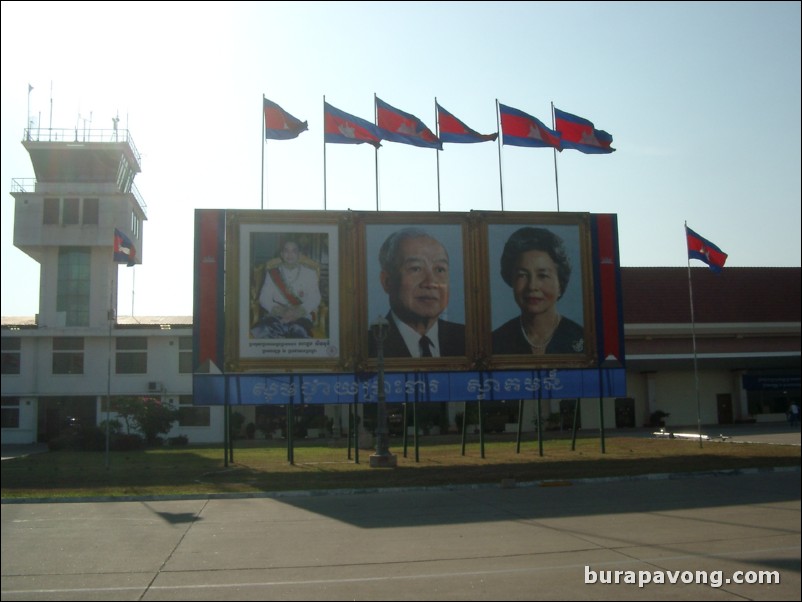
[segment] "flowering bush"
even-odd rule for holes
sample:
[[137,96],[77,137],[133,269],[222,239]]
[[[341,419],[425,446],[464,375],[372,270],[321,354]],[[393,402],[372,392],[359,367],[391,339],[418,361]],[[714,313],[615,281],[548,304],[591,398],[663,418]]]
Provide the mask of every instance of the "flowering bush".
[[130,435],[132,427],[141,432],[147,442],[151,444],[157,442],[159,434],[166,434],[171,430],[172,424],[179,419],[179,411],[164,403],[159,399],[148,397],[124,397],[114,400],[112,408],[125,422],[127,431]]

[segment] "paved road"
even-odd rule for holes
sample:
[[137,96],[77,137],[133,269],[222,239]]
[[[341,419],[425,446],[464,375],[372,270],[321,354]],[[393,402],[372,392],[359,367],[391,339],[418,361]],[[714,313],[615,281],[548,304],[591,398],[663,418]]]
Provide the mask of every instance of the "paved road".
[[[527,600],[550,599],[625,600],[648,599],[693,600],[800,600],[800,470],[790,469],[723,476],[579,481],[567,486],[485,487],[342,494],[292,494],[261,498],[164,501],[2,504],[2,600]],[[765,585],[734,583],[738,572],[757,580],[763,571],[775,572],[781,583]],[[619,579],[680,579],[678,584],[600,584],[615,575],[620,570]],[[708,584],[681,583],[698,576],[707,575]]]

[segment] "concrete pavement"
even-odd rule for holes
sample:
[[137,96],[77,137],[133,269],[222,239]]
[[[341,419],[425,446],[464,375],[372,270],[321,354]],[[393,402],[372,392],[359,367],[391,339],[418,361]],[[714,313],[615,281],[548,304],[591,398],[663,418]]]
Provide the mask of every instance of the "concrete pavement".
[[[450,600],[526,600],[549,599],[625,600],[646,599],[695,600],[800,600],[800,470],[778,469],[727,474],[640,477],[636,479],[585,479],[548,487],[533,482],[510,487],[488,486],[370,492],[291,492],[248,498],[2,504],[2,552],[0,586],[2,600]],[[786,425],[735,425],[712,445],[757,442],[800,445],[800,434]],[[3,457],[42,451],[28,446],[3,450]],[[736,583],[740,581],[776,580],[780,583]]]
[[[800,600],[800,470],[790,469],[702,477],[584,480],[558,487],[472,487],[343,494],[290,493],[263,498],[161,501],[2,504],[2,600],[527,600],[550,599],[624,600],[647,599],[694,600]],[[739,580],[779,579],[779,584],[735,583]]]

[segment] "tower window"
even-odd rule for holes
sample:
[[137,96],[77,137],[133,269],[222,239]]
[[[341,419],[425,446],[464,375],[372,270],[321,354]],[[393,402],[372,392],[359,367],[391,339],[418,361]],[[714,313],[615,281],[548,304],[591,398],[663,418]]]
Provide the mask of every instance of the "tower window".
[[60,199],[56,198],[44,198],[43,217],[43,224],[48,225],[58,225],[60,222]]
[[76,198],[65,198],[63,208],[63,225],[76,225],[79,223],[80,203],[80,199]]
[[95,198],[83,199],[83,210],[82,223],[85,225],[98,225],[99,221],[99,199]]
[[58,278],[56,306],[57,311],[66,313],[66,326],[89,326],[90,286],[90,252],[88,248],[80,247],[61,247],[59,251]]

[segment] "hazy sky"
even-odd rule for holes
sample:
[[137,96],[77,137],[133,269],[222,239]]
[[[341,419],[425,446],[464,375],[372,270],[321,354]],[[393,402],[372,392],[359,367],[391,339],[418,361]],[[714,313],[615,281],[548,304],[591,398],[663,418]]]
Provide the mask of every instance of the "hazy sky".
[[[43,128],[110,128],[116,114],[142,154],[142,172],[134,181],[148,206],[141,267],[120,269],[120,315],[191,315],[195,208],[259,209],[262,203],[262,95],[309,124],[309,130],[293,141],[268,141],[265,147],[265,209],[323,209],[340,210],[376,210],[374,151],[369,145],[326,145],[327,179],[323,178],[323,101],[372,122],[375,96],[435,127],[434,100],[482,134],[497,131],[495,100],[551,123],[551,106],[585,117],[614,136],[612,155],[587,155],[568,149],[556,157],[561,212],[617,213],[622,266],[687,266],[684,223],[729,253],[728,266],[800,266],[800,70],[800,2],[555,2],[359,2],[161,3],[2,2],[2,183],[7,195],[2,204],[2,316],[31,316],[38,311],[39,265],[13,246],[12,179],[33,178],[33,168],[21,141],[28,117]],[[501,210],[501,182],[505,211],[556,211],[555,166],[551,149],[502,147],[500,167],[497,143],[446,146],[440,157],[441,211]],[[438,211],[436,151],[386,141],[379,152],[379,208],[384,211]]]

